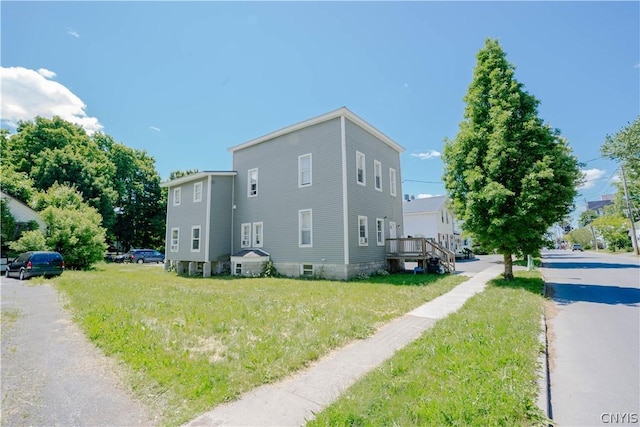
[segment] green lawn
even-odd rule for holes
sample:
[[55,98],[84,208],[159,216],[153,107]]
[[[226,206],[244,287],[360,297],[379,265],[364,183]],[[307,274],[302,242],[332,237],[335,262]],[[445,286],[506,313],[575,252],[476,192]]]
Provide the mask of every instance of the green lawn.
[[543,413],[534,405],[538,391],[537,379],[538,356],[542,348],[538,339],[543,303],[541,292],[543,284],[538,273],[517,272],[514,281],[495,280],[490,282],[486,290],[470,299],[461,310],[440,321],[418,340],[399,352],[391,359],[357,383],[336,402],[320,414],[308,426],[512,426],[545,425]]
[[164,272],[161,267],[126,264],[101,264],[93,271],[68,271],[51,282],[67,296],[68,304],[76,320],[91,340],[107,354],[123,362],[131,373],[131,386],[141,399],[161,410],[166,425],[178,425],[222,402],[228,401],[257,386],[278,380],[302,368],[330,351],[351,341],[369,336],[381,325],[446,292],[466,279],[459,276],[413,275],[409,274],[385,276],[348,282],[275,278],[187,278]]

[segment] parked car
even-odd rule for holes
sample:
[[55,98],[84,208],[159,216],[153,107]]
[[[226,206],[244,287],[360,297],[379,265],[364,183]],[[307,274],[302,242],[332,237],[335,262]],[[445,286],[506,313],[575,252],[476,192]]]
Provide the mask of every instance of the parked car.
[[135,249],[128,252],[122,256],[122,260],[117,260],[120,262],[131,262],[140,264],[154,262],[160,263],[164,262],[165,256],[164,254],[158,251],[149,249]]
[[583,251],[582,245],[580,244],[573,244],[572,251]]
[[63,256],[57,252],[39,251],[33,251],[20,254],[17,258],[7,264],[5,274],[7,278],[14,276],[22,280],[37,276],[51,277],[61,275],[65,268]]

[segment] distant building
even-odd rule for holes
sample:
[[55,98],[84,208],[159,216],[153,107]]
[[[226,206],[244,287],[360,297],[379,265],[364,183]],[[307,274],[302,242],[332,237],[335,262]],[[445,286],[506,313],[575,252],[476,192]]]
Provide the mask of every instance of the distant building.
[[592,210],[596,212],[598,216],[602,216],[604,214],[604,210],[606,206],[613,205],[613,201],[614,195],[610,194],[600,196],[602,200],[592,201],[587,201],[587,209]]

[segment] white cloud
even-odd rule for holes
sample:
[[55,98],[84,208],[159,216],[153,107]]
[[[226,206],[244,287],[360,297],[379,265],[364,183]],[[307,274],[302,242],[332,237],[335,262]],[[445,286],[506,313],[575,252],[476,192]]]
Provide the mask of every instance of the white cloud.
[[426,160],[438,157],[442,156],[441,155],[441,153],[435,150],[430,150],[426,152],[414,153],[411,154],[411,157],[416,157],[422,160]]
[[435,196],[431,194],[421,193],[416,196],[416,199],[421,199],[434,197]]
[[581,190],[592,188],[596,185],[596,181],[600,179],[605,175],[606,171],[596,168],[591,169],[587,169],[580,171],[582,172],[584,181],[582,185],[577,188]]
[[150,126],[150,129],[157,132],[159,132],[162,130],[159,128],[154,126]]
[[41,69],[38,69],[38,73],[42,76],[48,79],[52,79],[52,78],[56,77],[56,73],[52,71],[43,68],[39,68]]
[[2,123],[12,127],[16,126],[18,121],[22,120],[27,121],[32,120],[37,116],[50,118],[57,115],[63,119],[81,125],[90,135],[103,128],[96,117],[89,117],[86,113],[86,104],[78,97],[63,85],[49,79],[57,75],[53,72],[42,68],[37,71],[21,67],[0,67],[1,93],[1,102],[0,107]]
[[74,30],[72,28],[68,27],[67,30],[67,34],[73,37],[78,38],[80,37],[79,33],[78,33]]

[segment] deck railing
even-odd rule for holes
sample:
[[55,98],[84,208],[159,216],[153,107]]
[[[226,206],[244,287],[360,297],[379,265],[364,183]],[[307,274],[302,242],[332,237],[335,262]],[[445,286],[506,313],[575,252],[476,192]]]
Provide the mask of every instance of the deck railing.
[[455,253],[445,248],[436,242],[431,238],[392,238],[385,240],[387,259],[398,259],[412,261],[426,261],[431,258],[438,258],[446,271],[451,273],[455,272]]

